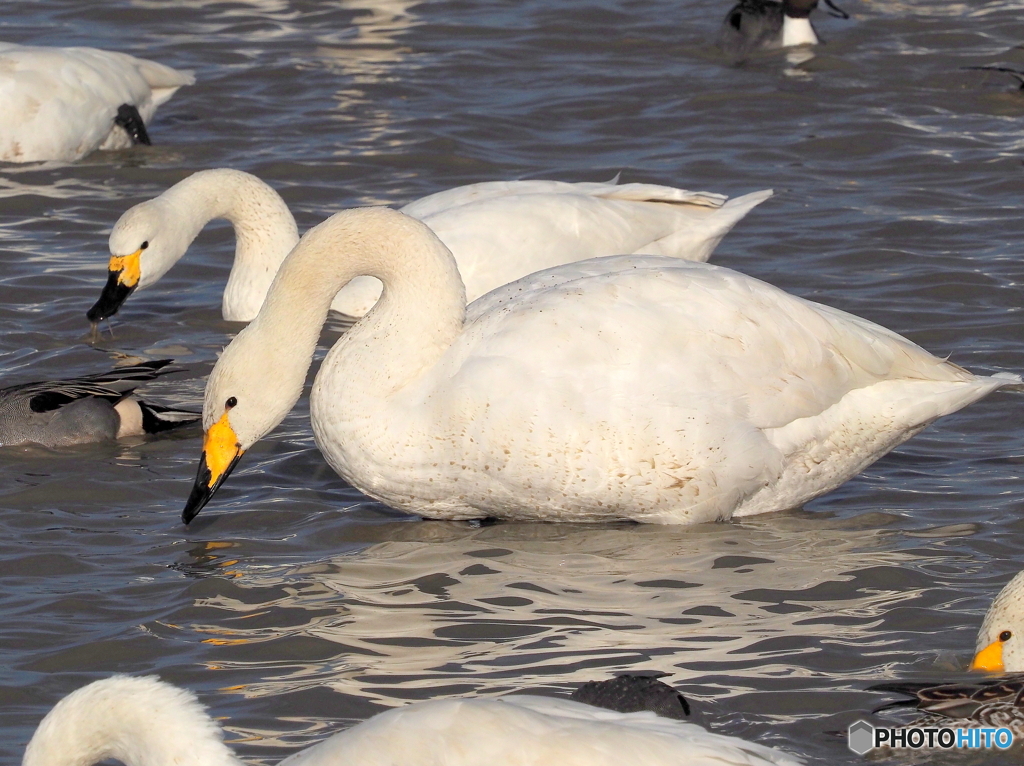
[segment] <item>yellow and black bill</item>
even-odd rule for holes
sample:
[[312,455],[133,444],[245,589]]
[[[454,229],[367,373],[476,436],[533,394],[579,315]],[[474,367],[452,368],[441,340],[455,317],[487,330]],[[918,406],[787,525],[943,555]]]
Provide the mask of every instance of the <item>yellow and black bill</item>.
[[226,411],[219,421],[207,430],[204,440],[204,447],[200,460],[194,485],[182,513],[182,520],[187,525],[195,518],[212,497],[223,482],[230,474],[244,453],[228,420],[228,415]]
[[99,299],[87,313],[87,318],[91,323],[95,324],[114,315],[128,297],[138,286],[141,275],[141,268],[140,264],[142,248],[134,253],[124,256],[111,256],[108,267],[108,278]]

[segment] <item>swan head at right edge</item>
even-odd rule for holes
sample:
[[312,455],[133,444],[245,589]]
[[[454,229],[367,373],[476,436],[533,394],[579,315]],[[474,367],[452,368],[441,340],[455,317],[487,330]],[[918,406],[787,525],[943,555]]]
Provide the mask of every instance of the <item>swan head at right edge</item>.
[[993,601],[985,617],[977,638],[976,653],[971,665],[972,670],[1002,673],[1024,673],[1024,571],[1016,575],[999,593]]
[[[186,525],[200,512],[240,460],[243,453],[284,420],[299,398],[332,300],[349,281],[358,276],[376,276],[385,286],[378,303],[348,331],[339,343],[358,348],[384,366],[393,361],[390,371],[380,375],[385,387],[401,387],[440,356],[462,329],[465,313],[465,290],[453,256],[426,224],[390,208],[359,208],[340,212],[308,231],[283,263],[256,319],[239,333],[223,352],[207,382],[203,420],[205,438],[196,480],[181,517]],[[384,341],[397,338],[414,352],[391,359],[382,350]]]

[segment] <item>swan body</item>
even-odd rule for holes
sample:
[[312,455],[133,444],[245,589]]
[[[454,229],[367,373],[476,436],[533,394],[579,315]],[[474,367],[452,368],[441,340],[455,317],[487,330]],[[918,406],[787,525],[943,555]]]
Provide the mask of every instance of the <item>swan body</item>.
[[308,233],[282,266],[258,317],[228,345],[208,380],[204,408],[206,439],[195,486],[184,513],[186,523],[202,508],[244,451],[279,423],[298,399],[333,295],[353,277],[370,273],[386,285],[381,301],[337,342],[325,358],[310,395],[315,440],[330,464],[353,486],[393,507],[431,518],[458,519],[489,517],[562,521],[632,520],[661,523],[695,523],[794,507],[835,487],[936,419],[1007,385],[1021,385],[1018,375],[977,376],[866,320],[789,295],[763,282],[724,268],[657,256],[621,256],[587,260],[539,272],[492,291],[466,308],[459,273],[449,252],[425,225],[394,210],[360,209],[341,212]]
[[136,142],[149,143],[145,128],[159,106],[165,102],[182,86],[195,83],[192,74],[123,53],[80,47],[59,48],[0,43],[0,161],[20,163],[51,160],[74,161],[98,149],[124,149]]
[[[427,223],[454,254],[471,299],[530,272],[593,256],[640,252],[673,256],[690,260],[706,260],[725,234],[753,207],[772,195],[768,190],[729,200],[721,195],[647,184],[569,183],[554,181],[481,182],[432,194],[405,206],[402,211]],[[150,286],[181,258],[207,221],[224,217],[233,223],[237,239],[235,259],[222,302],[224,319],[249,322],[256,316],[280,264],[298,241],[297,227],[283,200],[272,188],[250,174],[228,169],[214,169],[193,174],[157,197],[129,209],[116,224],[110,236],[111,259],[106,289],[88,316],[93,323],[112,315],[134,289]],[[354,280],[333,299],[332,309],[353,317],[363,316],[374,304],[382,291],[379,280],[366,276]]]
[[[545,766],[549,763],[582,766],[795,766],[802,761],[783,752],[733,737],[711,733],[695,724],[660,718],[653,713],[619,713],[564,699],[518,695],[489,699],[451,699],[417,703],[389,710],[283,760],[281,766],[363,766],[397,764],[404,766]],[[128,766],[240,766],[243,762],[222,742],[222,732],[193,694],[152,678],[116,676],[87,685],[62,699],[41,722],[26,749],[22,766],[89,766],[112,757]]]

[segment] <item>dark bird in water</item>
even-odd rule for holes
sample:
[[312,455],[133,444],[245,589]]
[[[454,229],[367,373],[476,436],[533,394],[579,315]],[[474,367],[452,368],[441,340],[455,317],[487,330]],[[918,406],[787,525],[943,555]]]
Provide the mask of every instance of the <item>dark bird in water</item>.
[[143,401],[131,395],[139,384],[179,370],[167,367],[173,360],[158,360],[120,368],[109,372],[75,378],[27,383],[0,389],[0,447],[36,443],[50,448],[117,439],[122,437],[156,433],[197,421],[202,417],[200,413],[166,408]]
[[1024,72],[1009,67],[990,65],[978,66],[964,67],[964,69],[971,70],[980,70],[995,71],[1007,73],[1016,78],[1018,82],[1018,90],[1024,90]]
[[[780,3],[769,0],[741,0],[728,13],[723,22],[717,43],[718,47],[731,56],[740,57],[756,51],[802,45],[814,45],[819,43],[819,39],[810,21],[810,14],[818,5],[819,0],[784,0]],[[831,15],[842,18],[849,18],[848,14],[828,0],[824,0]]]

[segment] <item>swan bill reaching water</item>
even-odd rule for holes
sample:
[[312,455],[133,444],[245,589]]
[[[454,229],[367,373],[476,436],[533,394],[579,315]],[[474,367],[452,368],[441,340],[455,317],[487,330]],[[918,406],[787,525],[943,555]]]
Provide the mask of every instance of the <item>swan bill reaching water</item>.
[[208,380],[204,407],[205,465],[182,516],[187,523],[202,509],[241,454],[281,422],[298,400],[332,299],[349,280],[368,274],[385,284],[380,301],[327,354],[311,391],[310,406],[315,440],[330,465],[355,488],[395,508],[433,519],[489,518],[560,521],[634,521],[688,524],[791,508],[833,489],[935,420],[1004,387],[1021,388],[1017,375],[977,376],[868,321],[785,293],[761,281],[721,267],[656,256],[630,255],[586,260],[535,273],[493,291],[466,307],[463,283],[451,253],[425,224],[391,209],[366,208],[340,212],[307,233],[282,266],[256,319],[227,346]]

